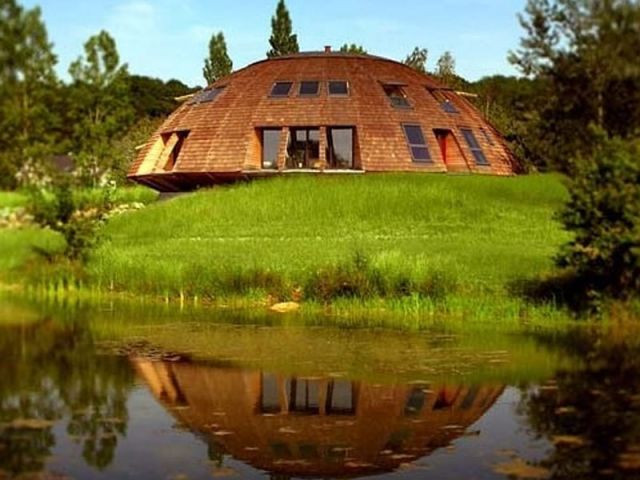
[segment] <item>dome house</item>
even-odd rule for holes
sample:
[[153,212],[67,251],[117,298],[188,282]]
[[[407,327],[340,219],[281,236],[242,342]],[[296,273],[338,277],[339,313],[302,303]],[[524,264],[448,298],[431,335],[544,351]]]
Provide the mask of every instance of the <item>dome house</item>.
[[517,162],[501,135],[480,113],[464,95],[401,63],[380,57],[332,52],[328,46],[324,52],[308,52],[259,61],[229,75],[183,101],[140,150],[128,173],[130,179],[160,191],[177,192],[241,179],[295,173],[445,172],[502,175],[512,175],[518,171]]

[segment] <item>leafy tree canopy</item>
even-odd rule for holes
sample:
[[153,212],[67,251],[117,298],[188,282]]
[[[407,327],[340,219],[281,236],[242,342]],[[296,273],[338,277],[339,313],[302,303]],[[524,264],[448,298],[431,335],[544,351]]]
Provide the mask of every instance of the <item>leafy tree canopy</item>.
[[49,127],[58,123],[50,106],[57,80],[54,71],[56,60],[38,7],[26,11],[13,0],[0,0],[0,187],[12,187],[15,171],[28,159],[40,159],[46,155],[50,142]]
[[543,143],[541,147],[550,164],[569,172],[572,168],[567,159],[574,158],[576,153],[588,156],[599,140],[590,125],[609,135],[630,138],[640,134],[640,63],[637,58],[640,47],[640,3],[634,0],[597,1],[589,0],[528,0],[525,12],[519,19],[526,32],[519,49],[510,53],[510,60],[524,75],[541,79],[544,87],[545,104],[539,112],[538,126]]
[[426,73],[427,69],[426,65],[428,56],[428,50],[425,48],[415,47],[413,51],[406,57],[403,63],[418,71],[422,73]]

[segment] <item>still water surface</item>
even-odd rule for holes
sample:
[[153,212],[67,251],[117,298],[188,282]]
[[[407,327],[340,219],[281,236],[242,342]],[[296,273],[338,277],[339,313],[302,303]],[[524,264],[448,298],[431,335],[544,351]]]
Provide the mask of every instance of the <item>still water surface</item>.
[[580,328],[554,334],[539,330],[511,333],[491,331],[453,332],[441,327],[418,333],[286,325],[280,320],[215,319],[119,308],[55,309],[2,301],[0,317],[0,478],[94,479],[331,478],[462,479],[523,478],[590,479],[640,478],[640,349],[634,332]]

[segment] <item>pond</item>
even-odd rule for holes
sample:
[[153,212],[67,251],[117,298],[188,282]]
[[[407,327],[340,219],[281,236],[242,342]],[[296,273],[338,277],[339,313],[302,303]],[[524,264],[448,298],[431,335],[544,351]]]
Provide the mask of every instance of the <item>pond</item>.
[[637,333],[622,327],[578,327],[555,332],[524,327],[511,333],[495,328],[448,329],[444,323],[418,332],[326,327],[319,321],[296,321],[286,317],[255,318],[226,312],[180,313],[158,307],[128,307],[101,305],[92,307],[37,305],[4,299],[0,307],[0,478],[93,479],[327,478],[468,479],[519,478],[593,479],[640,478],[640,344]]

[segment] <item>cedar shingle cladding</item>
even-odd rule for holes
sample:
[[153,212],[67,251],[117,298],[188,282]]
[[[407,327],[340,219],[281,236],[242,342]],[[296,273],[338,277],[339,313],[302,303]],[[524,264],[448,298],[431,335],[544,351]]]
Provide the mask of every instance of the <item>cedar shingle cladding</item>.
[[[428,88],[442,88],[435,80],[399,63],[377,57],[325,53],[288,56],[259,62],[238,71],[213,85],[226,87],[214,102],[190,105],[187,101],[170,116],[139,153],[129,172],[131,178],[161,189],[181,189],[214,181],[223,174],[234,176],[261,169],[260,141],[256,130],[263,127],[283,127],[279,165],[283,167],[289,127],[302,126],[309,127],[350,126],[355,128],[357,166],[363,171],[429,171],[433,172],[462,171],[507,175],[514,174],[516,163],[501,136],[466,99],[451,92],[459,114],[445,113]],[[173,171],[165,172],[162,165],[154,165],[150,152],[159,148],[161,135],[184,130],[189,131]],[[432,163],[414,163],[403,131],[402,124],[416,124],[421,126],[432,158]],[[461,127],[472,128],[491,166],[477,166],[471,152],[460,131]],[[393,108],[382,87],[384,83],[401,84],[412,108]],[[433,129],[449,129],[454,137],[447,142],[448,162],[444,163]],[[320,95],[302,97],[298,95],[299,83],[304,80],[320,80]],[[275,81],[294,81],[289,97],[275,99],[269,95]],[[328,85],[329,80],[348,80],[349,96],[329,96]],[[321,129],[321,158],[324,158],[325,128]],[[490,145],[480,128],[490,132],[495,145]]]

